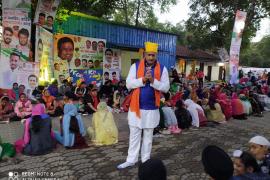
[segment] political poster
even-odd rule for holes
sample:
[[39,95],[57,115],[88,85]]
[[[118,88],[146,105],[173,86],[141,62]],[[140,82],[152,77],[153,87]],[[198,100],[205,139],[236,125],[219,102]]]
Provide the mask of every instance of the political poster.
[[226,49],[224,48],[219,48],[218,51],[219,56],[222,62],[229,62],[230,57]]
[[229,60],[230,68],[230,83],[233,84],[237,84],[239,80],[238,81],[238,76],[239,58],[240,50],[242,38],[242,36],[244,29],[246,17],[247,13],[242,11],[237,10],[236,15],[235,22],[232,35],[232,37],[230,51],[230,62]]
[[34,23],[38,25],[46,28],[47,29],[52,30],[53,26],[53,24],[57,10],[58,7],[60,3],[60,0],[39,0],[38,2],[36,11],[35,16]]
[[[30,46],[31,32],[31,20],[29,16],[30,12],[29,6],[29,2],[28,1],[24,1],[4,0],[2,6],[3,18],[2,16],[3,36],[1,44],[1,49],[5,51],[5,53],[12,51],[11,49],[15,48],[21,55],[21,60],[26,61],[30,60],[29,59]],[[30,2],[30,6],[31,8],[31,4]]]
[[27,93],[31,94],[32,90],[34,90],[36,86],[37,87],[38,83],[39,71],[39,63],[28,62],[21,59],[22,56],[20,52],[15,49],[8,49],[13,51],[9,52],[1,50],[1,57],[0,76],[0,88],[7,89],[11,89],[13,84],[13,83],[17,82],[19,85],[21,84],[25,85],[27,92]]
[[2,0],[2,7],[12,9],[27,9],[30,13],[31,7],[31,0]]
[[53,34],[45,29],[39,26],[37,26],[36,29],[36,43],[35,48],[36,46],[35,53],[35,62],[39,62],[40,64],[40,80],[45,81],[51,81],[51,78],[53,78]]
[[105,53],[103,63],[103,82],[108,81],[106,80],[111,80],[112,82],[112,84],[116,84],[120,81],[121,71],[121,51],[117,49],[113,49],[107,48],[105,51]]
[[81,82],[86,82],[88,84],[94,84],[98,86],[100,86],[100,85],[102,81],[102,69],[87,69],[89,70],[83,69],[72,69],[74,70],[70,70],[70,77],[72,78],[72,82],[77,83],[78,81]]
[[86,70],[102,70],[96,72],[102,72],[103,66],[103,58],[106,44],[106,40],[86,37],[66,34],[58,34],[54,36],[54,77],[58,79],[59,81],[59,77],[69,78],[69,71],[74,69],[79,70],[77,69]]

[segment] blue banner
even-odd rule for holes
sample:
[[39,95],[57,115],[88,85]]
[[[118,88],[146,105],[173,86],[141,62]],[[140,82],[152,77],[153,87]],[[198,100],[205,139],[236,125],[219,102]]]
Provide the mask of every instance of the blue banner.
[[102,81],[102,76],[103,70],[101,69],[91,69],[87,70],[81,69],[71,69],[70,72],[70,77],[72,77],[72,82],[74,83],[79,81],[81,82],[83,81],[87,83],[85,84],[100,84]]

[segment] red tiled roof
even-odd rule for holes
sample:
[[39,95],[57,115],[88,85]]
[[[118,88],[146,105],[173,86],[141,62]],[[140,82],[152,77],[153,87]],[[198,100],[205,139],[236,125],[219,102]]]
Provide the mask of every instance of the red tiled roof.
[[190,59],[207,60],[214,60],[218,61],[220,60],[219,56],[211,54],[207,52],[200,49],[192,50],[191,50],[188,48],[184,46],[177,46],[176,51],[176,56],[185,58]]

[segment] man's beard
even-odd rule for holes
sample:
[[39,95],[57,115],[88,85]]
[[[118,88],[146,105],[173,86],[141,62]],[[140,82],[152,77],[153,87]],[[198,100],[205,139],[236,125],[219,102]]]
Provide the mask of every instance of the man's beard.
[[20,42],[18,43],[22,46],[27,46],[27,41],[26,43],[22,43]]

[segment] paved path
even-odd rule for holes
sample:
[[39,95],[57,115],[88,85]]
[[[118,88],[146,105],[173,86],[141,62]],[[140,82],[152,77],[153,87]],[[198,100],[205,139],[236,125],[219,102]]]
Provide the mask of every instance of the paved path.
[[[25,172],[39,173],[44,172],[53,173],[53,176],[48,175],[47,177],[51,177],[70,180],[76,179],[87,180],[93,179],[98,180],[104,179],[109,180],[137,180],[137,166],[124,170],[119,171],[115,168],[119,163],[124,162],[127,154],[129,132],[126,118],[127,114],[122,114],[115,114],[115,118],[119,131],[120,135],[118,144],[111,146],[96,147],[91,144],[89,148],[81,150],[67,150],[60,146],[53,152],[47,155],[32,157],[22,155],[18,155],[16,161],[5,161],[0,163],[0,179],[8,179],[8,172],[17,172],[21,175]],[[201,152],[204,147],[209,144],[214,144],[220,146],[229,153],[236,149],[246,149],[248,140],[255,134],[261,134],[270,139],[270,113],[265,113],[263,118],[253,117],[249,117],[249,119],[244,121],[232,120],[225,124],[214,127],[206,127],[195,130],[190,130],[184,131],[179,135],[167,135],[163,137],[154,138],[153,144],[152,157],[162,159],[167,168],[168,176],[168,180],[199,180],[210,179],[203,173],[203,169],[200,161],[201,157]],[[13,142],[22,135],[23,130],[22,125],[18,122],[7,124],[0,124],[0,134],[5,141]],[[91,123],[91,117],[87,115],[84,119],[85,126],[88,127]],[[59,129],[59,119],[53,119],[53,129]],[[30,175],[26,177],[35,177]]]

